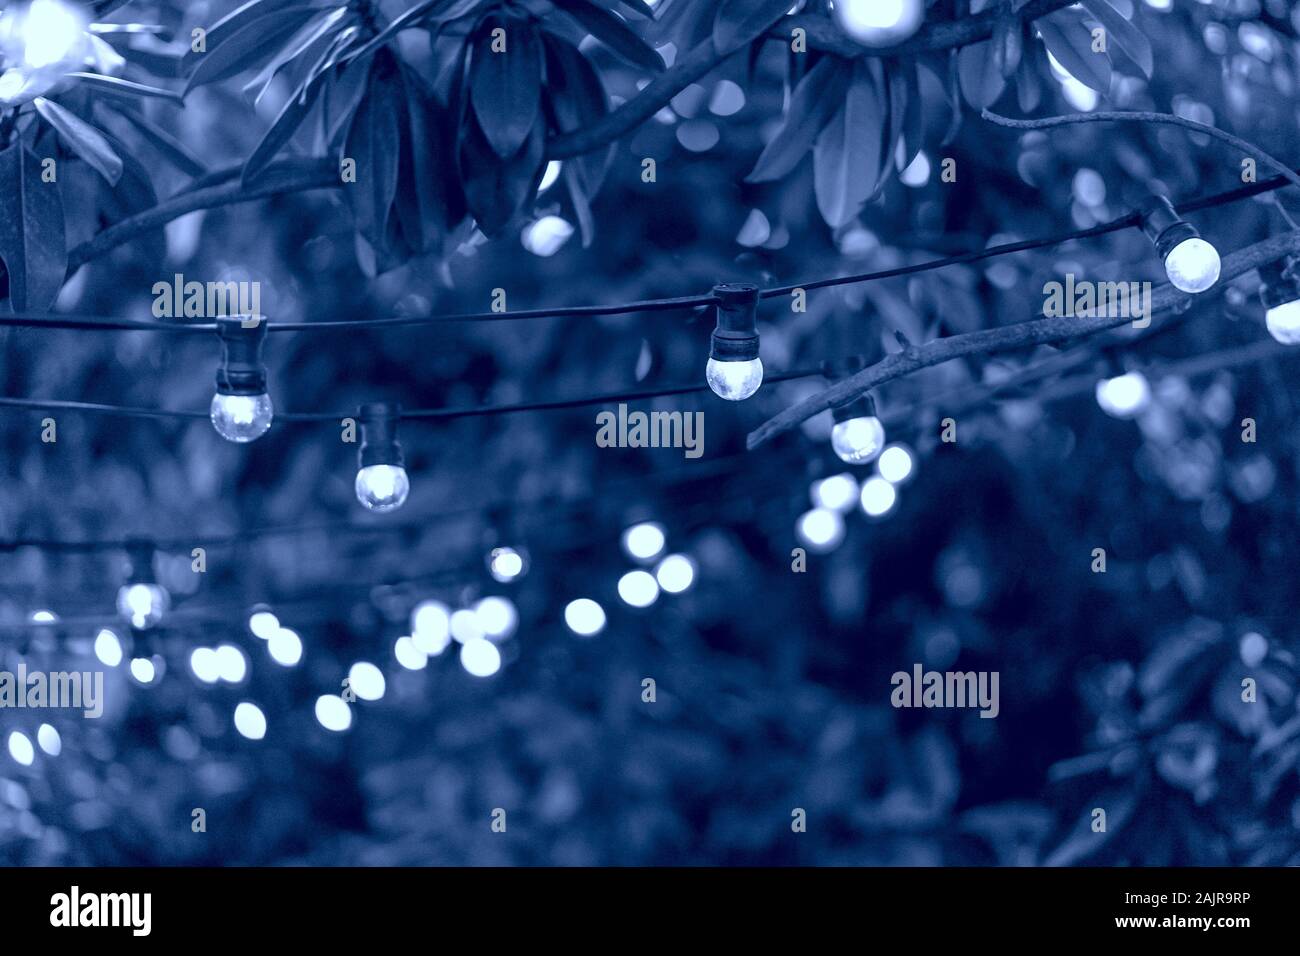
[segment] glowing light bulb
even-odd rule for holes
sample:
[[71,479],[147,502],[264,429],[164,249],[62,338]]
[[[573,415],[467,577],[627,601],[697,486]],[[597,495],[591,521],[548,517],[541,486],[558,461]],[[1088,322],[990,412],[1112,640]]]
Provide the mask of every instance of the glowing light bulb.
[[224,394],[218,393],[213,396],[210,408],[210,420],[219,435],[229,441],[239,443],[246,443],[257,439],[269,429],[273,418],[273,404],[268,394],[246,395]]
[[158,584],[137,582],[124,585],[119,589],[116,605],[120,615],[136,628],[148,628],[157,624],[168,610],[170,603],[168,592]]
[[816,553],[825,553],[833,550],[842,542],[845,532],[844,522],[839,512],[824,508],[814,508],[799,517],[796,527],[796,535],[805,546]]
[[730,401],[741,401],[754,395],[763,381],[763,367],[761,359],[756,358],[745,361],[721,361],[710,357],[706,366],[706,379],[712,391],[721,398]]
[[831,440],[832,448],[841,460],[850,464],[866,464],[875,459],[881,452],[885,443],[885,432],[882,422],[875,416],[851,418],[837,423],[832,427]]
[[1135,371],[1097,382],[1096,388],[1096,399],[1102,410],[1113,417],[1120,419],[1130,419],[1136,417],[1149,406],[1151,395],[1150,386],[1145,376],[1140,372]]
[[1176,245],[1165,258],[1166,273],[1171,283],[1180,290],[1189,293],[1202,293],[1211,288],[1219,278],[1221,266],[1220,256],[1212,244],[1199,237],[1193,237],[1184,240]]
[[1265,316],[1265,324],[1270,335],[1281,344],[1290,345],[1300,344],[1300,298],[1268,309]]
[[359,502],[369,510],[379,513],[390,512],[401,507],[409,496],[410,484],[404,465],[402,450],[396,436],[400,414],[400,406],[388,403],[372,403],[361,406],[356,416],[361,425],[362,439],[358,454],[358,470],[355,482],[355,491]]
[[833,14],[841,29],[856,41],[865,45],[876,47],[890,45],[900,42],[915,33],[924,19],[925,7],[924,0],[834,0]]
[[358,471],[355,482],[355,491],[359,502],[371,511],[382,513],[396,510],[404,504],[409,494],[410,486],[409,479],[404,468],[400,466],[379,464],[365,467]]

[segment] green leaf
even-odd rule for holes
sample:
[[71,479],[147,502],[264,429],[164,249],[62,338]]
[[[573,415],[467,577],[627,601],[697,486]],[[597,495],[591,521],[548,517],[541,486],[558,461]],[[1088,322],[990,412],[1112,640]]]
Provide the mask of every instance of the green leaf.
[[818,135],[814,150],[814,190],[819,210],[826,221],[833,229],[841,227],[854,218],[880,182],[885,168],[886,128],[885,107],[881,90],[865,59],[854,63],[852,79],[842,107]]
[[827,56],[820,60],[800,81],[796,87],[783,125],[761,153],[754,168],[746,178],[746,182],[755,183],[774,181],[788,175],[812,146],[818,135],[842,104],[852,73],[849,62],[833,56]]
[[324,52],[337,37],[329,34],[349,11],[349,7],[343,6],[330,11],[308,23],[298,30],[285,47],[267,63],[254,79],[244,86],[243,91],[247,94],[253,89],[260,88],[254,99],[254,104],[259,103],[276,75],[286,66],[304,53],[319,55]]
[[324,84],[322,76],[317,76],[314,80],[310,80],[290,96],[272,124],[245,163],[241,175],[241,185],[247,188],[290,140],[295,132],[312,109]]
[[250,0],[219,19],[204,31],[205,52],[195,52],[192,42],[184,56],[184,64],[187,70],[193,69],[198,62],[249,23],[290,4],[293,0]]
[[[480,127],[498,156],[507,158],[517,153],[531,131],[539,110],[542,66],[542,48],[541,41],[531,23],[524,19],[489,16],[483,20],[472,42],[472,55],[469,70],[469,95]],[[501,52],[493,52],[493,33],[497,28],[505,31],[505,49]]]
[[112,111],[122,117],[134,126],[140,133],[155,149],[178,169],[192,177],[201,177],[209,172],[207,165],[176,137],[133,109],[113,106]]
[[1024,25],[1020,18],[1013,15],[1003,15],[995,24],[992,39],[995,60],[1000,73],[1005,80],[1010,80],[1016,72],[1023,54]]
[[459,194],[458,179],[452,160],[454,137],[447,115],[435,98],[424,90],[416,78],[407,70],[404,74],[405,101],[403,139],[396,204],[404,235],[415,252],[423,254],[432,251],[451,226],[465,216],[463,196]]
[[344,146],[345,156],[354,160],[356,165],[356,182],[343,183],[343,192],[353,212],[357,230],[375,246],[382,246],[386,236],[387,222],[397,185],[400,138],[399,116],[402,108],[401,91],[396,80],[396,67],[392,55],[382,49],[372,65],[367,92],[352,119]]
[[[548,37],[546,41],[547,67],[546,93],[560,133],[566,133],[595,123],[608,113],[608,100],[597,71],[576,47],[558,38]],[[566,166],[576,164],[581,173],[581,185],[587,197],[597,195],[603,183],[611,148],[594,151],[566,162]]]
[[1138,27],[1124,17],[1106,0],[1083,0],[1083,6],[1093,15],[1106,31],[1108,38],[1118,44],[1123,51],[1142,71],[1148,79],[1152,77],[1154,69],[1152,46],[1149,39]]
[[97,129],[57,103],[37,96],[32,102],[40,116],[58,132],[60,137],[71,150],[83,159],[112,185],[116,185],[124,169],[121,159]]
[[788,13],[793,4],[785,0],[721,0],[713,26],[713,39],[715,48],[720,55],[727,55],[746,46],[764,34]]
[[619,0],[617,1],[630,10],[639,14],[651,20],[655,19],[654,9],[644,0]]
[[1005,88],[1006,82],[1000,70],[991,40],[962,47],[957,56],[958,77],[962,94],[970,105],[978,111],[992,106],[1000,97]]
[[52,305],[62,287],[67,269],[63,206],[58,185],[54,182],[43,182],[41,160],[20,142],[16,142],[0,153],[0,242],[0,254],[8,273],[9,301],[13,311],[43,311]]
[[584,189],[576,166],[567,163],[562,173],[580,228],[583,248],[589,248],[595,236],[595,222],[591,211],[589,198]]
[[496,155],[471,115],[462,127],[459,166],[468,206],[480,230],[490,238],[497,238],[523,206],[534,196],[545,162],[545,124],[540,116],[520,152],[508,159],[502,159]]
[[624,21],[608,11],[585,0],[554,0],[555,5],[601,42],[629,63],[657,72],[664,71],[665,65],[659,54],[626,25]]
[[181,95],[185,96],[195,88],[233,76],[253,67],[305,25],[318,12],[318,8],[307,6],[290,6],[258,17],[244,24],[217,46],[200,55]]
[[370,68],[370,60],[364,59],[337,67],[328,77],[323,106],[323,131],[326,142],[332,148],[339,142],[366,93]]
[[1036,25],[1047,48],[1056,59],[1075,79],[1103,95],[1109,92],[1112,69],[1108,54],[1092,52],[1092,35],[1084,20],[1083,12],[1074,8],[1067,8],[1036,21]]
[[177,92],[105,75],[83,72],[72,72],[67,75],[93,91],[129,100],[137,100],[141,98],[153,98],[162,99],[180,105],[183,97]]
[[921,150],[924,133],[924,105],[922,100],[918,65],[915,60],[905,62],[902,66],[906,103],[902,134],[904,149],[898,168],[901,171],[907,168]]

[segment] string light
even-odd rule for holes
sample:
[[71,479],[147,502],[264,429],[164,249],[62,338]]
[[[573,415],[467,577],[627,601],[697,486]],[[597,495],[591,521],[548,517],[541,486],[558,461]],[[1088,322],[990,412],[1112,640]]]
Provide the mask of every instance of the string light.
[[1149,405],[1151,397],[1151,389],[1145,376],[1139,371],[1131,371],[1126,373],[1099,381],[1096,386],[1096,399],[1101,409],[1107,414],[1115,418],[1123,420],[1131,419],[1142,413]]
[[394,403],[379,402],[362,405],[356,414],[361,427],[362,439],[358,454],[359,467],[355,483],[355,490],[358,501],[369,510],[379,513],[391,512],[401,507],[409,495],[410,486],[404,463],[402,449],[396,438],[401,408]]
[[1172,285],[1181,291],[1194,294],[1206,292],[1218,281],[1221,263],[1219,254],[1213,245],[1201,238],[1195,227],[1180,217],[1166,197],[1158,195],[1151,197],[1139,207],[1142,228],[1164,262],[1166,273]]
[[257,439],[269,429],[273,418],[273,404],[267,392],[267,373],[261,355],[267,332],[267,322],[260,316],[246,317],[222,317],[217,320],[217,329],[222,348],[222,359],[216,377],[216,390],[210,406],[210,419],[216,431],[229,442],[246,443]]
[[1300,345],[1300,279],[1297,259],[1290,258],[1271,263],[1258,270],[1263,281],[1260,290],[1260,298],[1266,309],[1265,320],[1267,331],[1278,342],[1285,345]]
[[759,354],[759,337],[756,326],[756,318],[759,293],[757,286],[745,283],[715,285],[713,292],[716,299],[716,327],[712,334],[710,355],[706,368],[706,381],[715,394],[728,401],[740,401],[751,397],[763,382],[763,367]]
[[868,464],[880,454],[885,445],[885,430],[883,424],[876,414],[874,401],[869,394],[864,394],[832,409],[834,423],[831,433],[831,444],[834,452],[844,463],[856,465]]
[[135,628],[148,628],[157,624],[164,616],[170,605],[170,597],[167,591],[155,581],[152,568],[154,548],[151,542],[135,540],[126,544],[130,563],[130,575],[127,582],[119,589],[116,602],[118,613]]
[[901,42],[916,32],[924,21],[925,7],[924,0],[834,0],[832,14],[845,33],[857,42],[870,47],[883,47]]

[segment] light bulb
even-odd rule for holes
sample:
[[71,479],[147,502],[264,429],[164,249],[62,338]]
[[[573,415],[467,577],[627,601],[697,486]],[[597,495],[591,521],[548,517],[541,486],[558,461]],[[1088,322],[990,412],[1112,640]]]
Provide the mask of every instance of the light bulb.
[[1287,345],[1293,345],[1300,344],[1300,298],[1268,309],[1265,316],[1266,327],[1270,335],[1278,342]]
[[1166,273],[1171,283],[1181,291],[1194,294],[1204,292],[1213,286],[1219,278],[1221,265],[1220,256],[1213,245],[1200,237],[1191,237],[1180,242],[1169,252],[1165,259]]
[[842,461],[852,464],[865,464],[874,460],[883,450],[885,442],[885,433],[883,425],[877,416],[863,416],[851,418],[837,423],[832,427],[831,440],[832,448]]
[[898,43],[915,33],[924,19],[925,7],[924,0],[835,0],[832,12],[841,29],[856,41],[868,46],[877,47]]
[[273,418],[273,404],[268,394],[242,395],[216,393],[213,397],[210,408],[210,419],[216,431],[226,440],[238,443],[246,443],[257,439],[269,429]]
[[721,398],[730,401],[739,401],[749,398],[757,391],[763,381],[763,366],[760,358],[743,361],[722,361],[710,357],[706,367],[706,379],[712,391]]
[[1150,402],[1151,392],[1147,379],[1141,372],[1135,371],[1100,381],[1096,384],[1096,399],[1102,410],[1113,417],[1120,419],[1130,419],[1135,417],[1147,408]]
[[136,628],[148,628],[158,623],[169,608],[170,601],[167,591],[158,584],[137,582],[123,585],[118,591],[117,600],[117,609],[120,615]]
[[378,464],[361,468],[356,475],[355,490],[359,502],[372,512],[383,513],[398,509],[405,503],[410,491],[409,479],[404,468],[396,465]]

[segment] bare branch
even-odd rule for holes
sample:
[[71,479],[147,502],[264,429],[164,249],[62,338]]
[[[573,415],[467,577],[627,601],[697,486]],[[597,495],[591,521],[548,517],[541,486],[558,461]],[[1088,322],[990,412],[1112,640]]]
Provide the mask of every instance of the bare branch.
[[[1089,336],[1131,321],[1129,316],[1089,316],[1041,318],[1011,325],[943,338],[890,355],[878,363],[841,381],[769,419],[747,437],[747,446],[752,449],[799,425],[802,421],[871,389],[919,370],[969,355],[992,354]],[[1300,231],[1289,231],[1225,256],[1222,261],[1221,276],[1216,291],[1224,288],[1227,282],[1260,266],[1300,251]],[[1184,308],[1200,297],[1181,292],[1168,284],[1161,284],[1152,295],[1152,315]]]
[[1043,129],[1077,124],[1124,121],[1157,124],[1173,125],[1216,138],[1257,159],[1272,167],[1294,185],[1300,186],[1300,176],[1288,166],[1253,144],[1219,128],[1165,113],[1142,111],[1104,111],[1092,113],[1080,113],[1029,120],[1018,120],[1002,116],[985,109],[982,113],[984,118],[998,125],[1018,129]]

